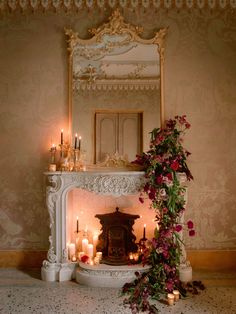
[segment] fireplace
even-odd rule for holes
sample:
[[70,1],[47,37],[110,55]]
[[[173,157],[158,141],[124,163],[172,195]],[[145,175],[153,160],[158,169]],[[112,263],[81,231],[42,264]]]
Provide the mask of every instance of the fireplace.
[[102,263],[110,265],[124,265],[130,263],[129,257],[129,253],[137,251],[138,247],[136,243],[135,244],[136,237],[133,233],[133,226],[136,219],[141,217],[138,215],[133,215],[125,213],[120,212],[118,207],[116,207],[116,211],[112,213],[104,214],[98,214],[95,216],[99,219],[102,226],[102,232],[99,236],[99,241],[97,246],[97,250],[102,252]]
[[[132,212],[138,215],[141,211],[147,212],[150,220],[150,236],[155,228],[155,223],[151,221],[151,216],[148,212],[138,200],[139,191],[145,180],[143,171],[105,171],[92,170],[82,172],[49,172],[45,173],[47,180],[47,185],[46,202],[48,209],[50,220],[50,225],[49,248],[47,256],[47,260],[43,261],[41,272],[43,280],[50,281],[61,281],[70,280],[76,277],[76,273],[80,265],[78,260],[71,259],[68,253],[68,242],[73,243],[75,239],[77,207],[78,202],[83,200],[83,196],[87,193],[88,201],[84,202],[84,212],[87,216],[82,219],[79,224],[79,229],[83,231],[87,228],[86,224],[89,224],[87,231],[91,238],[92,232],[101,230],[101,225],[98,218],[94,218],[96,214],[104,214],[109,213],[114,210],[116,204],[120,207],[122,211],[130,210],[131,212],[126,214],[133,215]],[[130,277],[130,266],[124,266],[129,250],[136,252],[135,237],[141,238],[144,221],[142,217],[135,217],[137,222],[134,226],[134,234],[131,233],[131,244],[123,248],[124,252],[122,259],[122,265],[113,266],[109,266],[110,277],[115,275],[120,270]],[[114,226],[110,230],[109,234],[115,242],[114,236],[117,231]],[[124,225],[123,230],[124,238],[130,231],[130,227]],[[114,263],[115,256],[109,253],[109,264],[113,258]],[[90,206],[93,199],[97,206],[96,208]],[[106,266],[102,263],[103,273],[107,271]],[[139,205],[136,204],[134,209],[132,203],[134,199]],[[82,196],[76,194],[77,190],[83,193]],[[105,198],[104,203],[98,197]],[[106,212],[103,211],[102,207],[106,207]],[[115,267],[115,273],[110,273],[113,272],[113,267]],[[89,270],[86,269],[86,275]],[[69,197],[71,193],[73,197]]]

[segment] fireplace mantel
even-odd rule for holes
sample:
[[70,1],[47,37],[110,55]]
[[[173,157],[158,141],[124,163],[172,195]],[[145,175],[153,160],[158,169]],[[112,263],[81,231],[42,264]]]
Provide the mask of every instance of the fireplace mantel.
[[68,259],[68,254],[66,244],[66,221],[67,199],[67,195],[69,191],[75,188],[84,189],[88,191],[103,195],[111,195],[115,197],[123,195],[132,195],[137,194],[144,183],[144,172],[140,171],[96,170],[91,171],[71,172],[44,172],[47,178],[46,203],[50,219],[50,225],[49,248],[47,255],[47,260],[43,261],[42,272],[42,279],[48,281],[58,281],[71,280],[75,271],[76,263],[70,262]]

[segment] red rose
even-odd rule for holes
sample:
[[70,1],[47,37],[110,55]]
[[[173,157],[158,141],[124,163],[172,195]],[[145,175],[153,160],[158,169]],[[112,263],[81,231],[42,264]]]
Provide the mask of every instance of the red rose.
[[176,160],[172,162],[170,166],[172,170],[177,171],[179,167],[179,165],[178,160],[177,162]]
[[192,221],[190,219],[187,223],[188,230],[189,229],[193,229],[194,225]]
[[182,226],[181,225],[176,225],[175,230],[175,231],[180,232],[182,230]]
[[81,262],[85,263],[89,260],[89,256],[85,255],[84,254],[81,258]]
[[195,236],[195,231],[193,229],[189,231],[189,236]]

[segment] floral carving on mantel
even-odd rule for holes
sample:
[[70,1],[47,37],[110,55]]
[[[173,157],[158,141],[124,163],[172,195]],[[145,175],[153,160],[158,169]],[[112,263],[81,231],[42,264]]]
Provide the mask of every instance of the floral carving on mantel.
[[[108,7],[112,9],[118,4],[121,8],[126,8],[130,7],[134,9],[138,8],[142,8],[146,9],[150,8],[159,9],[173,9],[184,10],[199,9],[222,10],[230,8],[231,10],[236,8],[236,0],[214,0],[216,1],[208,0],[190,0],[168,1],[153,0],[147,1],[129,0],[131,1],[123,0],[99,0],[95,1],[81,0],[61,0],[63,1],[55,0],[0,0],[0,12],[10,12],[19,11],[23,13],[28,10],[33,12],[38,11],[52,11],[56,12],[60,11],[71,12],[84,9],[96,9],[98,8],[102,9]],[[122,21],[117,21],[113,25],[113,29],[116,30],[119,28]]]

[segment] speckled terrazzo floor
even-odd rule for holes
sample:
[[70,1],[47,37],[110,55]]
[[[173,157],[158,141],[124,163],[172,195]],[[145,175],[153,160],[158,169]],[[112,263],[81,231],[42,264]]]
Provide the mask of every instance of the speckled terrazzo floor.
[[[40,281],[40,270],[34,270],[25,271],[13,269],[0,269],[0,313],[3,314],[19,313],[23,314],[34,313],[41,314],[90,314],[129,314],[132,312],[123,306],[123,297],[120,297],[120,289],[96,288],[91,288],[80,285],[74,282],[60,282],[51,283]],[[169,313],[176,314],[236,314],[236,274],[202,273],[194,273],[195,279],[203,281],[207,288],[204,292],[203,290],[200,295],[190,297],[190,298],[176,302],[174,306],[169,306],[158,302],[157,304],[161,314]]]

